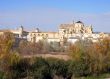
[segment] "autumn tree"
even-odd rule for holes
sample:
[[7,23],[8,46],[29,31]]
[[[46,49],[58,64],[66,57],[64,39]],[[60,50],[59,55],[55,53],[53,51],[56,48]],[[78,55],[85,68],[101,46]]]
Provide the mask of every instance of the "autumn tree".
[[2,61],[0,62],[5,64],[9,57],[12,50],[13,44],[15,40],[14,39],[13,34],[9,32],[6,32],[2,35],[0,35],[0,59],[4,61]]
[[17,63],[18,62],[20,58],[19,59],[19,54],[18,54],[14,51],[12,50],[14,49],[12,49],[15,42],[14,35],[13,34],[9,32],[6,32],[2,35],[0,35],[0,71],[1,71],[5,74],[5,78],[7,74],[8,75],[10,73],[9,70],[9,66],[14,63]]
[[[69,51],[70,51],[70,55],[74,61],[75,63],[77,60],[77,65],[76,67],[78,66],[78,61],[79,62],[80,62],[79,64],[84,63],[88,65],[79,65],[82,67],[83,66],[88,66],[85,68],[87,68],[89,72],[87,73],[94,75],[98,75],[102,73],[107,72],[107,71],[110,66],[110,57],[109,59],[110,55],[110,42],[109,38],[103,38],[105,39],[101,39],[97,42],[93,43],[90,42],[87,46],[83,41],[81,43],[80,41],[77,43],[73,45],[71,45]],[[77,69],[77,68],[74,68],[76,69]],[[80,68],[79,66],[78,69],[79,67]]]
[[22,40],[23,41],[20,41],[19,45],[18,50],[21,55],[33,55],[38,53],[42,53],[43,47],[43,42],[40,41],[36,43],[26,41]]

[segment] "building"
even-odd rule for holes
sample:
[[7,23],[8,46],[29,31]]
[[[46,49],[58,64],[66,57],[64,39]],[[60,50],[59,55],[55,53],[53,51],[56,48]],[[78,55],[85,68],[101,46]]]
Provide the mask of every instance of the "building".
[[91,25],[89,26],[84,25],[84,23],[80,21],[77,21],[77,22],[70,24],[61,24],[59,27],[58,32],[43,32],[39,31],[38,27],[34,32],[29,32],[28,36],[27,40],[28,38],[28,41],[34,42],[38,42],[40,40],[47,40],[49,42],[58,42],[62,44],[66,41],[69,42],[74,43],[80,39],[84,40],[87,39],[94,41],[92,42],[97,42],[99,39],[104,38],[108,36],[109,36],[109,34],[99,33],[97,33],[93,32],[93,29]]
[[[83,22],[79,21],[77,21],[77,22],[69,24],[61,24],[59,27],[58,32],[43,32],[38,29],[40,28],[36,28],[35,31],[31,31],[31,32],[24,31],[24,29],[22,25],[19,29],[15,30],[8,30],[8,31],[12,32],[15,36],[16,38],[21,40],[21,39],[25,40],[24,39],[31,42],[37,42],[41,40],[44,40],[50,43],[51,42],[60,42],[58,43],[63,44],[65,42],[69,42],[74,43],[79,40],[82,39],[80,40],[84,40],[88,39],[94,42],[97,42],[98,40],[109,36],[109,34],[107,33],[99,33],[93,32],[93,30],[92,25],[88,26],[86,26]],[[0,30],[0,34],[3,34],[4,31],[7,31],[5,30]]]
[[13,34],[15,38],[16,42],[17,45],[21,40],[27,40],[27,38],[28,32],[26,30],[25,32],[23,26],[20,26],[18,29],[14,30],[9,29],[5,30],[7,29],[3,30],[0,30],[0,35],[4,35],[2,34],[7,33],[9,32]]

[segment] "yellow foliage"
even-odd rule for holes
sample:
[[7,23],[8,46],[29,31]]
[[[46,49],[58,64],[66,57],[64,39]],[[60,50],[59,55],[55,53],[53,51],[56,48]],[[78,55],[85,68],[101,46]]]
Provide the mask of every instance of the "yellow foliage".
[[96,73],[97,74],[103,71],[106,71],[108,67],[110,64],[110,38],[106,38],[99,40],[99,42],[94,43],[90,43],[88,46],[84,45],[85,43],[81,43],[84,44],[82,46],[80,42],[79,44],[71,45],[69,51],[70,49],[69,53],[70,51],[70,55],[73,59],[74,60],[78,60],[82,58],[83,58],[85,63],[87,63],[89,67],[89,71],[92,73]]

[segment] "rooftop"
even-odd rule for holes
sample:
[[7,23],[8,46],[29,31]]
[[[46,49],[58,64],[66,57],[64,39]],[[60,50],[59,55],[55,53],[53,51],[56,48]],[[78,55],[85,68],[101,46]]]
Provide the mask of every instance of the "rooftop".
[[75,23],[84,23],[82,21],[78,21]]

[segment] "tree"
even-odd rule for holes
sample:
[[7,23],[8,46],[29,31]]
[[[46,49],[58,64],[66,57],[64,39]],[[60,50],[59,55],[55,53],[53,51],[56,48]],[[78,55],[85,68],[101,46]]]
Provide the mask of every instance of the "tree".
[[0,67],[1,65],[3,70],[7,68],[8,67],[4,68],[4,67],[8,65],[9,63],[10,56],[12,52],[12,48],[15,40],[14,39],[13,34],[9,32],[7,32],[2,35],[0,35],[0,57],[1,61],[0,62]]
[[66,63],[68,62],[60,59],[52,58],[47,58],[46,60],[48,63],[50,67],[52,76],[53,76],[53,78],[57,77],[58,78],[63,78],[64,79],[69,77],[68,74],[69,76],[68,71],[68,67],[69,63]]
[[[82,40],[82,42],[78,42],[74,45],[70,46],[69,53],[70,51],[70,56],[71,56],[73,61],[77,63],[77,66],[75,67],[81,68],[80,70],[79,70],[77,71],[82,72],[80,71],[82,69],[83,66],[88,67],[87,69],[88,73],[89,74],[94,75],[98,75],[102,73],[107,72],[108,69],[110,65],[109,62],[110,64],[110,57],[109,59],[110,53],[110,48],[109,50],[110,46],[110,40],[107,38],[103,39],[101,39],[101,40],[95,43],[89,43],[87,47],[85,44],[85,42],[84,44]],[[83,63],[87,64],[88,65],[83,65],[84,64]],[[78,62],[80,62],[79,64],[78,66]],[[75,69],[76,70],[77,68],[75,68]],[[84,71],[86,71],[85,69]],[[82,66],[81,64],[82,63]]]
[[52,79],[49,65],[45,59],[41,58],[36,58],[34,63],[32,65],[32,69],[33,77],[36,79]]
[[43,47],[43,43],[39,41],[40,42],[35,43],[29,42],[23,40],[23,42],[22,40],[19,44],[19,46],[18,50],[21,55],[33,55],[38,53],[42,53]]
[[17,63],[15,62],[9,66],[9,71],[7,75],[6,73],[5,79],[20,79],[25,78],[30,79],[31,75],[31,70],[30,59],[26,58],[22,58],[24,59],[20,59]]

